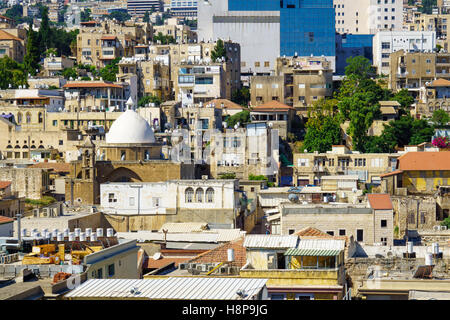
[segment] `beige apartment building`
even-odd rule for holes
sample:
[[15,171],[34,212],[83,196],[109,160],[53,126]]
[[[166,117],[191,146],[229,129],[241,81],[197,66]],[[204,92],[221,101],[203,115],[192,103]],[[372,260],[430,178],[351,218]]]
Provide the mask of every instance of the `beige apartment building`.
[[267,103],[274,100],[295,108],[298,113],[304,116],[307,116],[308,107],[322,98],[331,97],[333,92],[332,85],[333,84],[332,77],[333,71],[331,67],[331,63],[322,57],[283,57],[276,60],[275,76],[253,76],[251,79],[251,105],[255,106]]
[[[211,53],[216,45],[215,41],[206,43],[201,42],[200,43],[190,44],[150,45],[148,56],[157,60],[162,61],[170,67],[171,77],[174,93],[176,93],[175,83],[179,75],[179,70],[178,66],[185,64],[207,64],[211,63]],[[240,80],[241,74],[241,50],[239,44],[228,41],[224,41],[224,45],[226,52],[225,61],[220,63],[224,74],[225,83],[224,81],[225,91],[224,96],[218,98],[223,98],[230,99],[233,92],[241,88]]]
[[312,184],[316,185],[320,185],[322,176],[335,175],[357,175],[360,182],[379,184],[381,183],[380,175],[394,171],[397,163],[397,158],[401,155],[396,153],[390,154],[378,153],[380,154],[363,154],[354,151],[350,151],[346,146],[332,146],[332,150],[325,153],[293,153],[294,171],[293,183],[297,186]]
[[159,26],[153,25],[154,35],[158,35],[160,33],[165,36],[172,36],[177,43],[193,43],[197,41],[197,36],[196,32],[192,31],[189,26],[179,23],[181,19],[177,18],[170,18],[166,20],[164,25]]
[[416,104],[415,114],[424,117],[431,117],[434,111],[439,110],[443,110],[450,114],[450,80],[439,78],[439,79],[426,83],[420,90],[419,100]]
[[64,57],[49,56],[51,57],[48,57],[44,58],[44,68],[43,72],[45,77],[51,77],[59,75],[64,69],[68,68],[72,68],[74,65],[74,60],[68,58],[63,56]]
[[431,82],[437,78],[450,79],[450,53],[436,53],[414,52],[406,52],[403,50],[391,53],[390,60],[389,88],[396,91],[406,88],[416,96],[418,96],[420,88]]
[[109,20],[106,20],[101,23],[97,23],[83,24],[77,37],[77,62],[80,64],[86,64],[95,66],[97,68],[103,67],[111,62],[115,58],[134,55],[134,47],[139,44],[148,44],[152,36],[152,30],[150,25],[137,25],[131,22],[120,23]]
[[151,95],[158,96],[163,101],[169,100],[172,93],[172,89],[169,66],[159,61],[149,58],[139,58],[137,54],[135,57],[124,57],[118,64],[119,68],[118,79],[129,77],[137,74],[137,89],[139,98],[144,96]]
[[335,16],[336,32],[340,33],[361,34],[374,34],[382,30],[398,31],[402,31],[403,15],[403,0],[333,0],[335,11]]
[[125,107],[124,86],[123,84],[119,84],[103,81],[69,81],[63,86],[64,90],[64,95],[65,99],[64,108],[67,112],[89,111],[123,111]]
[[23,39],[21,39],[14,35],[0,28],[0,58],[6,56],[7,56],[17,62],[21,63],[25,54],[25,43]]
[[409,31],[432,31],[436,32],[437,44],[441,45],[444,50],[448,52],[450,48],[449,46],[448,31],[450,28],[450,14],[428,14],[422,13],[418,11],[414,11],[409,15],[404,24],[406,29]]

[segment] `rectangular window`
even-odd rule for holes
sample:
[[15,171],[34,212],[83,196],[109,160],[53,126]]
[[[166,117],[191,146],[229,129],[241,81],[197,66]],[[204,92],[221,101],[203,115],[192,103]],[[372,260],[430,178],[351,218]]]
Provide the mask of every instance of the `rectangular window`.
[[114,276],[115,272],[115,268],[114,264],[112,264],[108,266],[108,276],[110,277]]
[[362,229],[358,229],[357,232],[357,241],[360,242],[364,241],[363,231]]
[[346,234],[346,230],[344,229],[339,229],[339,236],[345,236]]
[[115,199],[115,194],[113,193],[109,193],[108,196],[108,200],[111,204],[113,202],[117,202],[117,199]]
[[327,231],[326,233],[332,236],[334,236],[334,231]]
[[153,207],[159,207],[160,203],[160,198],[158,197],[154,197],[153,200]]
[[305,167],[309,166],[309,159],[298,159],[298,166]]
[[97,270],[97,277],[98,279],[102,279],[103,277],[103,269],[101,268]]
[[133,197],[129,197],[129,206],[135,206],[135,198]]
[[381,226],[382,228],[386,228],[387,226],[387,220],[381,220]]

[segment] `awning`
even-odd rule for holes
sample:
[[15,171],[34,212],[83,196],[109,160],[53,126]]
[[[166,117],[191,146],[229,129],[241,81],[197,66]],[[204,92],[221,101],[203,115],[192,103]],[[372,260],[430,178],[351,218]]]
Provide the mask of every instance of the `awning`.
[[270,221],[277,220],[281,218],[281,213],[278,213],[280,214],[276,214],[268,217],[265,219],[270,222]]
[[318,249],[306,249],[290,248],[283,254],[286,256],[336,256],[340,254],[341,250]]
[[279,209],[266,209],[268,210],[264,210],[265,215],[266,214],[270,214],[279,213]]

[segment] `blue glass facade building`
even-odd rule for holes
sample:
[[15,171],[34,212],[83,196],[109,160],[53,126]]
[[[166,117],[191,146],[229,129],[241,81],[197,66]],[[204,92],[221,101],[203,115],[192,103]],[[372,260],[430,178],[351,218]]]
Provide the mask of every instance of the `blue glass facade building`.
[[292,56],[296,53],[300,56],[310,56],[311,54],[315,56],[335,56],[335,13],[333,5],[333,0],[228,0],[228,11],[280,11],[280,55]]
[[346,60],[351,57],[363,56],[373,63],[373,34],[366,35],[340,34],[336,34],[336,75],[344,75],[347,64]]

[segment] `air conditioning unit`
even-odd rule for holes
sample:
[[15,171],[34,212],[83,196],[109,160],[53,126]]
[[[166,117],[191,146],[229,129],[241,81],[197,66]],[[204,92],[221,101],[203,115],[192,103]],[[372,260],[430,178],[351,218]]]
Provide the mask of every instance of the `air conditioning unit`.
[[228,268],[226,267],[220,267],[219,269],[219,273],[222,274],[226,274],[228,272]]
[[448,229],[448,227],[446,226],[440,226],[442,231],[444,231]]
[[33,209],[33,216],[35,217],[39,217],[40,211],[40,210],[36,208],[37,209]]
[[441,226],[439,225],[435,225],[433,228],[434,231],[440,231],[441,230]]
[[180,263],[179,265],[179,269],[181,270],[185,270],[188,269],[188,265],[190,264],[184,263]]
[[189,264],[189,269],[196,269],[197,264]]

